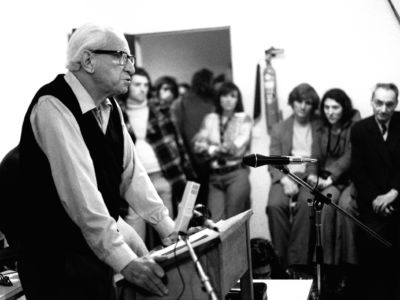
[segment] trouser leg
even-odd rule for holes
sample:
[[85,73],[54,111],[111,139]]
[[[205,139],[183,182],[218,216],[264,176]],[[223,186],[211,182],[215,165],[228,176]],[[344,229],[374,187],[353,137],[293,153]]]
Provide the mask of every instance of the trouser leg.
[[[340,241],[339,247],[336,247],[340,262],[341,261],[344,263],[355,265],[359,263],[358,253],[356,239],[357,241],[359,230],[357,224],[351,219],[347,216],[341,213],[338,213],[337,216],[338,240]],[[342,193],[339,199],[338,205],[345,211],[350,215],[358,218],[359,216],[356,199],[352,195],[352,187],[348,186]]]
[[310,219],[310,209],[308,205],[307,200],[310,196],[308,190],[301,188],[297,198],[296,204],[293,211],[293,221],[290,232],[288,255],[288,261],[290,265],[307,265],[309,264],[312,251],[310,243],[310,234],[312,229]]
[[229,173],[226,178],[226,200],[225,215],[227,219],[246,210],[250,208],[250,189],[249,174],[248,170],[243,168]]
[[270,188],[266,210],[271,238],[272,243],[279,256],[280,256],[285,267],[289,266],[288,265],[288,249],[290,230],[291,227],[290,218],[289,197],[284,194],[282,186],[280,183],[273,183]]
[[212,220],[216,222],[222,219],[225,219],[224,210],[225,212],[225,194],[224,187],[222,181],[221,175],[211,175],[210,179],[209,188],[209,193],[208,198],[207,205],[210,211]]

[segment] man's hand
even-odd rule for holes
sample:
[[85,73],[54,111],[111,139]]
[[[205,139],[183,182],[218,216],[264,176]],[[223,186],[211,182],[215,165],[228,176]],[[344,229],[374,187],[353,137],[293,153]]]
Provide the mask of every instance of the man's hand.
[[290,197],[291,197],[298,194],[299,190],[297,183],[293,182],[289,177],[285,176],[283,176],[280,181],[280,182],[282,185],[284,194]]
[[333,184],[332,178],[329,175],[329,177],[325,179],[321,178],[318,179],[317,175],[313,174],[310,174],[307,178],[307,182],[314,187],[318,182],[318,186],[317,187],[322,190]]
[[159,296],[164,296],[168,294],[168,290],[161,280],[161,278],[165,275],[164,271],[161,267],[156,261],[162,261],[166,259],[166,258],[159,256],[142,256],[144,257],[139,257],[131,261],[121,272],[125,279],[130,282],[136,285],[145,289],[150,292]]
[[209,147],[207,143],[203,141],[196,141],[194,144],[194,151],[197,153],[205,153],[207,152]]
[[196,226],[194,227],[190,227],[187,232],[188,235],[191,235],[196,233],[204,229],[204,227],[200,226]]
[[388,193],[381,195],[377,196],[373,201],[372,203],[372,207],[375,213],[380,214],[384,216],[387,216],[391,214],[395,211],[393,204],[396,199],[399,193],[395,190],[393,189],[388,192]]
[[166,237],[161,239],[161,241],[164,246],[168,246],[177,242],[179,238],[179,233],[174,231]]
[[329,177],[325,179],[321,179],[318,185],[318,187],[322,190],[323,190],[333,184],[333,181],[331,177]]
[[307,182],[314,187],[317,183],[318,182],[318,178],[317,175],[313,174],[310,174],[307,178]]

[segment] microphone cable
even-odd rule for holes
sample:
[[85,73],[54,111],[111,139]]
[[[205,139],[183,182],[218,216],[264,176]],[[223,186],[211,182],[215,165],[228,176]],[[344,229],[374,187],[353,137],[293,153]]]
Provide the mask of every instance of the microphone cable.
[[316,191],[319,183],[320,177],[318,173],[317,176],[317,180],[315,186],[313,187],[313,191]]
[[[182,289],[180,293],[176,299],[177,300],[181,299],[181,298],[183,295],[186,288],[185,281],[181,272],[177,257],[176,251],[179,239],[178,240],[175,244],[174,249],[174,259],[176,264],[179,277],[182,283]],[[187,235],[187,234],[183,232],[179,232],[178,234],[178,238],[181,235]]]

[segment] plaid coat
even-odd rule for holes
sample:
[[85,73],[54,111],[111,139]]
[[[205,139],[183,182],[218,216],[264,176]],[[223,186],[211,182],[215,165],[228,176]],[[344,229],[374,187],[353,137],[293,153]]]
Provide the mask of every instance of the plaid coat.
[[[146,140],[152,146],[157,158],[164,176],[171,184],[173,191],[175,202],[179,202],[184,186],[188,180],[196,180],[197,176],[192,166],[181,136],[175,126],[171,119],[170,106],[166,104],[162,105],[155,97],[148,101],[149,111]],[[130,126],[126,112],[126,107],[124,103],[120,103],[124,118],[125,123],[130,134],[135,143],[136,139],[132,126]]]

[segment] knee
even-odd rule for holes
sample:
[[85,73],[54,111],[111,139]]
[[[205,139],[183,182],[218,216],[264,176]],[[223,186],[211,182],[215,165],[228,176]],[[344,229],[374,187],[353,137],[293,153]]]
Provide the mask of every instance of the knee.
[[357,206],[357,202],[355,198],[354,198],[349,195],[348,197],[341,197],[338,204],[340,208],[341,208],[347,212],[349,213],[356,214],[358,210]]
[[351,197],[341,197],[338,204],[339,206],[340,207],[345,210],[348,211],[350,207],[351,203]]

